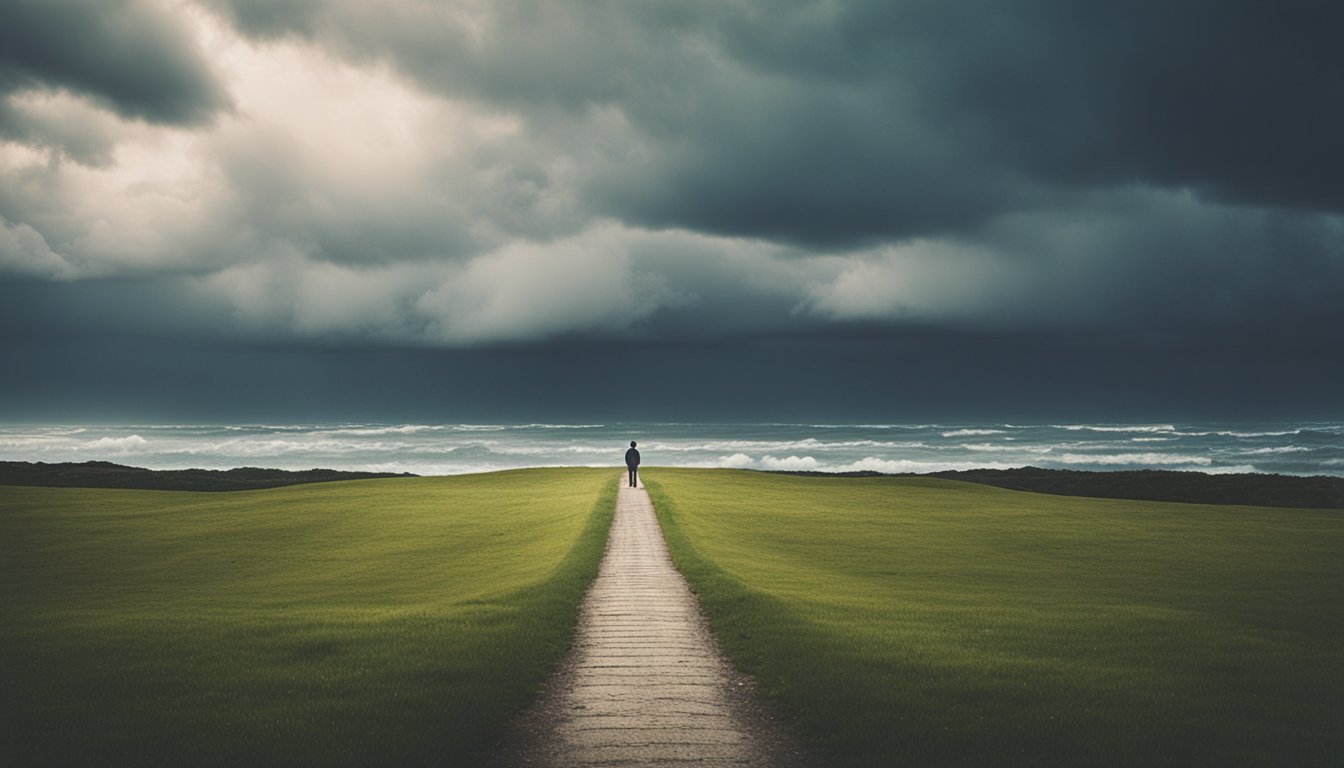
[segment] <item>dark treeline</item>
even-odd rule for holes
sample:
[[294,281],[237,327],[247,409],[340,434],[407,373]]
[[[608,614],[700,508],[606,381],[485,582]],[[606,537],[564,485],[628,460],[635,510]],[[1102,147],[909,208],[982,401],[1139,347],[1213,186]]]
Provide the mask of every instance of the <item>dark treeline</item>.
[[1009,489],[1063,495],[1212,504],[1232,504],[1279,507],[1317,508],[1344,508],[1344,478],[1321,476],[1305,477],[1252,473],[1214,474],[1192,471],[1148,470],[1118,471],[1086,471],[1027,468],[1000,470],[983,469],[935,473],[939,477],[981,483]]
[[38,486],[203,491],[249,490],[328,481],[394,477],[412,477],[409,473],[352,472],[324,469],[293,471],[248,467],[225,470],[190,469],[176,470],[152,470],[99,461],[74,463],[13,462],[0,462],[0,484]]
[[[1344,478],[1321,476],[1304,477],[1254,473],[1210,474],[1193,471],[1152,470],[1084,471],[1025,467],[1014,469],[980,469],[901,475],[912,477],[933,477],[985,484],[1007,489],[1060,495],[1170,502],[1305,508],[1344,509]],[[846,476],[881,476],[874,472],[837,473]],[[785,472],[800,475],[826,475],[819,472]]]

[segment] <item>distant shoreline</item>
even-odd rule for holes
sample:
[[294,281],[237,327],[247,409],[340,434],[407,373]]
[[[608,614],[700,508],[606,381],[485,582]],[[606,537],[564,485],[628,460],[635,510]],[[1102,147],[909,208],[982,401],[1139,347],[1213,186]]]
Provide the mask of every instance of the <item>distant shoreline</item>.
[[[984,469],[913,473],[782,471],[774,474],[821,477],[932,477],[978,483],[1013,490],[1071,496],[1209,504],[1332,509],[1344,509],[1344,478],[1325,476],[1294,476],[1260,473],[1209,474],[1197,471],[1145,470],[1087,471],[1025,467],[1017,469]],[[410,473],[359,472],[322,469],[295,471],[246,467],[227,470],[186,469],[180,470],[153,470],[99,461],[58,463],[7,461],[0,462],[0,485],[126,489],[208,491],[252,490],[331,481],[417,476]]]

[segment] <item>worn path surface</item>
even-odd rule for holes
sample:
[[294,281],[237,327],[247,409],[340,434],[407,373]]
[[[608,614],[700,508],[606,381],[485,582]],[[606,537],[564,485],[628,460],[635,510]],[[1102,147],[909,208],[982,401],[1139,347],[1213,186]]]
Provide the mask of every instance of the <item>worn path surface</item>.
[[809,764],[791,733],[757,700],[751,681],[735,672],[719,651],[692,592],[672,562],[645,489],[626,487],[623,481],[607,547],[598,576],[583,601],[575,647],[548,684],[539,703],[519,721],[516,737],[499,754],[498,765],[571,766],[789,766]]

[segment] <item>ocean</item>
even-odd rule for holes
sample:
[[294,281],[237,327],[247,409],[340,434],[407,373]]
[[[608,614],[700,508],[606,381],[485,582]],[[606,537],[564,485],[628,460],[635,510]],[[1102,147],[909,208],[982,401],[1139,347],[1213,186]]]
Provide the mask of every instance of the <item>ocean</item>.
[[1257,424],[937,424],[915,425],[614,423],[610,424],[350,424],[302,425],[164,425],[0,426],[0,460],[57,462],[106,461],[154,469],[260,467],[296,470],[318,468],[442,475],[539,466],[620,466],[629,440],[638,440],[645,466],[728,467],[772,470],[912,472],[1029,466],[1085,470],[1158,469],[1344,476],[1344,423]]

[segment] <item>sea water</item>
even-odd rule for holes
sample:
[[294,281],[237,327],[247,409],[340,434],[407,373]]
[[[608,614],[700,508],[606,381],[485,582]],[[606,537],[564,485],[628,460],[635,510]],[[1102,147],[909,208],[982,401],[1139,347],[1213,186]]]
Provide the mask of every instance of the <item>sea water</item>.
[[770,470],[912,472],[1029,466],[1083,470],[1158,469],[1344,476],[1344,423],[1253,424],[934,424],[916,425],[615,423],[611,424],[385,424],[351,423],[291,425],[85,425],[0,427],[0,460],[59,462],[106,461],[155,469],[260,467],[296,470],[318,468],[444,475],[538,466],[620,466],[629,440],[637,440],[646,466],[726,467]]

